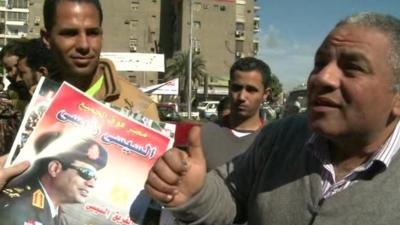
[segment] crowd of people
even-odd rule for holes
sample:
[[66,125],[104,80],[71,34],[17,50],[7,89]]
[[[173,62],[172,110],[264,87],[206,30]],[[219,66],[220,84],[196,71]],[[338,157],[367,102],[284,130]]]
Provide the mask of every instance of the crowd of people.
[[[219,119],[193,128],[188,135],[189,144],[187,149],[173,148],[160,157],[149,172],[143,195],[144,202],[156,201],[163,205],[159,224],[263,224],[267,225],[298,224],[397,224],[399,217],[397,212],[400,208],[398,171],[400,140],[399,136],[400,100],[399,90],[400,70],[400,20],[392,16],[365,11],[343,19],[330,31],[316,52],[314,66],[308,78],[308,108],[307,112],[265,124],[261,112],[263,104],[271,93],[271,70],[265,62],[253,57],[247,57],[237,60],[230,69],[229,94],[218,107]],[[151,99],[117,73],[111,61],[100,58],[103,33],[101,25],[104,18],[99,0],[45,0],[43,9],[45,26],[41,33],[41,38],[11,42],[0,52],[0,60],[6,71],[10,85],[4,90],[4,84],[0,83],[0,154],[6,154],[9,149],[19,123],[39,79],[43,76],[58,82],[66,81],[100,101],[141,113],[154,120],[159,121],[156,105]],[[78,157],[72,159],[68,154],[39,161],[47,169],[41,169],[33,189],[24,193],[30,202],[36,189],[45,193],[47,188],[57,189],[51,184],[60,184],[66,179],[58,178],[58,174],[80,175],[79,185],[86,188],[93,186],[94,172],[104,167],[107,162],[107,156],[101,145],[90,140],[75,146],[85,156],[93,147],[102,157],[90,162]],[[58,207],[64,203],[85,202],[81,199],[69,199],[62,201],[49,194],[50,198],[33,212],[19,214],[11,225],[24,223],[29,219],[45,224],[67,224]],[[3,168],[6,155],[0,157],[0,181],[1,195],[10,195],[10,189],[3,189],[9,180],[35,165],[23,162],[7,168]],[[140,224],[147,224],[145,209],[142,213],[131,213],[131,219]],[[8,210],[19,208],[0,205],[0,217],[12,216]]]

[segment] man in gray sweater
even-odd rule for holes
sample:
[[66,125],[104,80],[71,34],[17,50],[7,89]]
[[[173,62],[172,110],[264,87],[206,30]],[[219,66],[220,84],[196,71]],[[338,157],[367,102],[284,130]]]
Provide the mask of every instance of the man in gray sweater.
[[300,225],[321,224],[328,225],[347,224],[352,225],[357,224],[368,225],[377,224],[394,225],[399,223],[400,215],[400,159],[398,151],[400,147],[400,85],[400,20],[391,16],[368,12],[355,15],[340,21],[328,35],[316,52],[314,68],[308,78],[308,115],[298,115],[266,126],[246,153],[214,171],[207,173],[198,129],[193,129],[190,135],[190,145],[187,153],[174,149],[162,156],[150,171],[145,187],[148,193],[167,207],[181,220],[193,224],[229,224],[236,222],[248,221],[248,225],[286,225],[291,224]]

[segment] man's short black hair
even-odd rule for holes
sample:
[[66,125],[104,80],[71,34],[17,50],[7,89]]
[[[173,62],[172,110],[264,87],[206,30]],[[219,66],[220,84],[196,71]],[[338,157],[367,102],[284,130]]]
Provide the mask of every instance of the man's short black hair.
[[217,109],[218,114],[220,114],[226,109],[230,109],[230,100],[229,96],[226,96],[222,98],[219,102]]
[[31,68],[31,69],[35,71],[39,70],[40,67],[44,67],[48,68],[52,63],[52,59],[50,51],[45,45],[42,40],[43,39],[37,38],[39,39],[31,39],[26,45],[26,52],[27,66]]
[[266,88],[271,84],[272,80],[271,71],[269,66],[264,62],[263,61],[253,57],[245,57],[237,60],[232,66],[230,70],[230,80],[232,80],[234,75],[235,71],[244,71],[242,72],[256,71],[260,72],[262,76],[263,84],[264,88]]
[[55,23],[55,19],[57,6],[61,1],[68,1],[80,3],[86,3],[93,4],[96,8],[99,14],[100,21],[100,27],[102,24],[103,18],[103,14],[100,2],[99,0],[45,0],[43,8],[44,25],[47,31],[47,32],[51,32],[51,30],[53,27]]
[[13,56],[15,55],[16,56],[20,58],[21,58],[25,57],[26,53],[26,46],[24,46],[28,43],[28,39],[19,39],[11,41],[1,49],[0,54],[0,63],[3,64],[2,61],[4,57],[8,55]]

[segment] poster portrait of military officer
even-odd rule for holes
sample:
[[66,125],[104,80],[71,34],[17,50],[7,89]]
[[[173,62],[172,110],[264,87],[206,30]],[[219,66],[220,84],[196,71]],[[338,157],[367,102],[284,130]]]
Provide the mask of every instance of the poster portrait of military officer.
[[90,138],[69,138],[67,142],[63,140],[63,135],[59,133],[52,133],[48,132],[38,137],[34,144],[37,152],[48,151],[43,157],[38,159],[34,162],[32,167],[25,173],[13,180],[8,187],[4,189],[0,195],[0,225],[64,225],[68,223],[64,216],[63,205],[68,204],[84,203],[91,191],[96,186],[96,173],[107,165],[108,153],[101,144]]

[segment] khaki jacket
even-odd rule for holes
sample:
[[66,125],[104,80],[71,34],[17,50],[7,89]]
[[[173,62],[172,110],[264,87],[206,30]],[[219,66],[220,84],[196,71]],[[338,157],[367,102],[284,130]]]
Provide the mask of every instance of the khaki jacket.
[[131,84],[127,79],[120,75],[118,75],[113,64],[110,60],[106,59],[101,59],[99,65],[100,69],[98,71],[103,74],[104,78],[103,84],[101,88],[94,96],[96,99],[110,103],[119,107],[126,108],[135,111],[141,112],[145,116],[149,118],[154,120],[159,121],[158,111],[155,102],[148,96],[136,87]]

